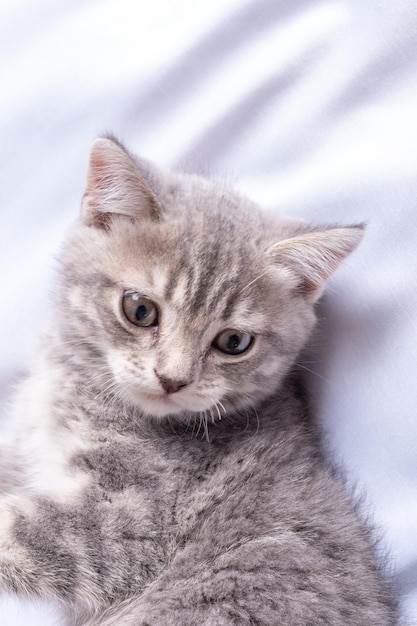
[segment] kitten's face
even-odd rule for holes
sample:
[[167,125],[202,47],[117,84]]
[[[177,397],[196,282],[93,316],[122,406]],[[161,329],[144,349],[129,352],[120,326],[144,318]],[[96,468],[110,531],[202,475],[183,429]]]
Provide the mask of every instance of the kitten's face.
[[82,251],[77,245],[77,259],[84,255],[78,271],[77,284],[70,299],[72,327],[102,355],[103,382],[118,395],[141,408],[145,412],[159,417],[171,414],[207,411],[217,416],[228,410],[249,405],[273,390],[294,359],[314,323],[312,309],[294,291],[294,279],[282,268],[274,267],[267,258],[263,259],[256,246],[241,240],[238,233],[221,236],[227,229],[227,219],[218,215],[210,218],[209,222],[178,220],[140,226],[122,218],[114,223],[109,231],[84,230]]
[[[295,248],[284,235],[289,223],[268,220],[252,205],[217,185],[185,177],[170,178],[159,187],[157,201],[129,157],[120,147],[103,139],[98,154],[92,153],[82,222],[71,236],[64,255],[61,315],[65,336],[80,346],[80,365],[91,369],[91,377],[100,383],[103,390],[140,408],[143,412],[157,417],[204,412],[208,417],[219,418],[226,412],[247,407],[273,392],[303,346],[314,323],[313,302],[323,277],[318,281],[323,254],[323,242],[315,233],[301,238]],[[297,271],[298,248],[304,248],[320,246],[313,272]]]

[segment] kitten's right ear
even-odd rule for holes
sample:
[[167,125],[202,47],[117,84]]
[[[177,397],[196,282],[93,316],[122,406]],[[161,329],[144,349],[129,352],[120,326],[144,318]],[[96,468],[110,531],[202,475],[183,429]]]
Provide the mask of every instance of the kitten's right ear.
[[346,227],[330,227],[326,229],[308,232],[280,241],[272,246],[267,250],[268,254],[273,261],[290,268],[298,279],[297,289],[311,302],[315,302],[320,296],[327,280],[343,260],[357,247],[363,236],[363,225]]
[[93,144],[90,152],[86,188],[82,200],[81,217],[85,224],[108,230],[113,217],[118,215],[128,217],[132,219],[145,219],[158,220],[160,216],[160,208],[155,196],[133,159],[119,142],[109,138],[99,138]]

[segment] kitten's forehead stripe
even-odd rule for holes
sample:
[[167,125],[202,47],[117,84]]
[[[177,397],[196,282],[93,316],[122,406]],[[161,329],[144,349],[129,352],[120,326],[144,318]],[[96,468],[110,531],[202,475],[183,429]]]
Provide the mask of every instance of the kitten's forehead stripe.
[[171,259],[167,264],[166,268],[167,274],[167,280],[165,288],[164,296],[166,300],[171,300],[180,282],[180,278],[185,275],[189,278],[193,276],[193,269],[190,265],[190,261],[186,249],[181,249],[181,255],[177,261]]
[[232,283],[235,281],[229,281],[224,285],[225,295],[225,300],[221,314],[221,319],[226,321],[232,315],[240,296],[237,290],[235,285]]
[[191,314],[194,314],[207,305],[207,294],[210,294],[214,284],[218,281],[218,265],[220,254],[220,247],[217,241],[209,250],[202,255],[192,287],[192,292],[190,293],[189,310]]
[[[224,245],[224,241],[211,241],[207,243],[207,247],[205,251],[202,244],[198,245],[196,250],[190,250],[190,263],[187,270],[189,274],[187,280],[188,311],[192,315],[204,310],[209,312],[217,308],[233,286],[233,282],[229,278],[230,274],[239,275],[244,265],[242,260],[236,253],[232,254],[230,249]],[[198,263],[193,263],[193,259],[198,259]]]

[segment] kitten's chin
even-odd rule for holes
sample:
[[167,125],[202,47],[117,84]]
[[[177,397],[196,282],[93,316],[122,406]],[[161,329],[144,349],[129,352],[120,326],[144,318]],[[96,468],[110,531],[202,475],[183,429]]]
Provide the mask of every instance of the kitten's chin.
[[160,418],[166,417],[170,415],[177,415],[186,412],[186,409],[182,407],[177,403],[175,403],[170,395],[164,394],[151,394],[136,390],[132,390],[129,394],[134,404],[145,413],[152,416]]
[[144,413],[161,418],[171,415],[182,413],[185,411],[182,408],[172,402],[168,396],[153,396],[145,394],[141,394],[140,397],[136,401],[137,404]]

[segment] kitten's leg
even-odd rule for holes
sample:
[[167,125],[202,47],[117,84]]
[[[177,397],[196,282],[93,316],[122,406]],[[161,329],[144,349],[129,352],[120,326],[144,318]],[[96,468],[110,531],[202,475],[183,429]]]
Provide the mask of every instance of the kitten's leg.
[[[89,615],[94,615],[103,610],[103,606],[108,606],[111,588],[111,576],[107,576],[110,589],[104,584],[94,555],[89,549],[93,542],[88,535],[94,532],[94,528],[89,531],[79,527],[77,512],[71,515],[71,508],[66,508],[50,499],[42,498],[33,498],[20,495],[3,496],[0,500],[0,590],[15,594],[63,600],[71,613],[76,612],[84,617],[79,624],[85,623]],[[94,547],[99,553],[101,548]]]
[[[97,616],[127,593],[136,594],[158,576],[166,559],[164,542],[159,531],[149,521],[149,511],[143,498],[135,502],[133,497],[126,499],[125,493],[107,495],[97,488],[91,487],[66,504],[46,497],[36,496],[10,495],[0,498],[0,591],[57,598],[65,601],[71,613],[80,616],[78,624],[87,624],[90,616]],[[97,625],[101,622],[95,617],[90,623]]]
[[[6,495],[0,499],[0,590],[42,596],[52,596],[64,598],[71,598],[74,590],[76,576],[74,558],[69,545],[67,549],[45,528],[39,533],[39,502],[27,496],[19,495]],[[23,533],[26,537],[26,541],[21,542],[18,537]]]
[[355,626],[362,624],[369,626],[395,626],[395,611],[374,570],[352,562],[340,565],[336,562],[329,565],[315,549],[307,546],[294,546],[294,537],[265,537],[250,541],[240,547],[232,547],[222,554],[202,554],[200,547],[195,545],[180,552],[167,569],[139,596],[111,608],[96,622],[87,622],[86,626],[93,626],[98,623],[102,626],[197,626],[270,626],[276,624]]

